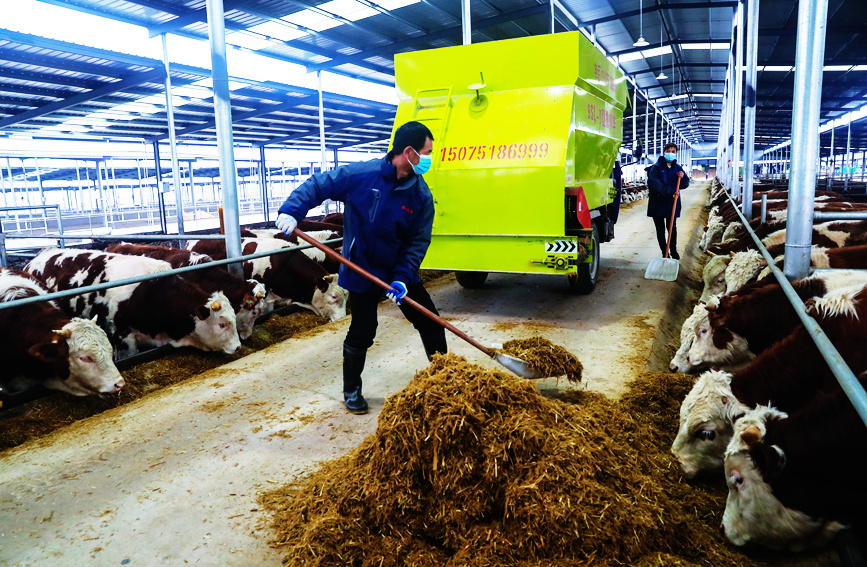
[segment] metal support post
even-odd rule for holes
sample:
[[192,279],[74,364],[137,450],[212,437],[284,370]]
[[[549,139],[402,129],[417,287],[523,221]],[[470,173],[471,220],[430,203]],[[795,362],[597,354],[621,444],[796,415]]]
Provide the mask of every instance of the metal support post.
[[[225,230],[227,258],[236,258],[241,256],[240,222],[238,211],[237,182],[233,146],[233,136],[229,82],[226,55],[224,9],[222,0],[207,0],[207,16],[211,54],[215,120],[217,135],[220,173],[223,197],[223,213]],[[230,272],[243,278],[243,266],[240,262],[228,265]]]
[[[831,130],[831,138],[829,159],[830,167],[829,166],[830,171],[829,180],[833,181],[835,170],[834,146],[835,138],[835,129],[832,125]],[[828,188],[830,188],[830,184],[829,182]]]
[[6,237],[4,233],[0,229],[0,267],[6,268],[8,265],[6,253]]
[[[324,118],[324,100],[322,84],[322,78],[321,71],[317,71],[319,103],[319,122],[320,144],[320,172],[324,174],[326,170],[327,161],[326,156],[325,131]],[[330,213],[330,201],[326,200],[324,203],[324,210],[326,215]]]
[[555,0],[549,0],[550,10],[549,33],[554,35],[555,31]]
[[654,105],[654,155],[655,159],[658,159],[660,150],[658,132],[658,127],[657,127],[659,112],[658,108]]
[[[747,219],[752,219],[752,212],[754,164],[757,91],[756,92],[757,77],[759,0],[748,0],[746,23],[746,70],[744,97],[745,112],[744,119],[744,174],[742,212]],[[762,216],[764,220],[765,212],[763,204]]]
[[[56,212],[56,218],[58,229],[58,234],[63,235],[64,233],[62,218],[61,213],[61,209],[60,205],[57,205],[55,210]],[[59,239],[60,248],[65,248],[65,241],[64,237]]]
[[744,7],[743,0],[738,3],[737,14],[737,23],[736,62],[733,68],[735,72],[735,98],[733,107],[734,115],[734,123],[733,155],[734,159],[733,192],[737,197],[741,197],[740,172],[741,150],[741,122],[743,90],[744,30]]
[[470,0],[461,0],[461,9],[462,33],[463,45],[468,45],[472,43],[471,36],[472,32],[471,23],[471,19]]
[[636,113],[637,101],[637,86],[633,86],[632,111],[632,149],[633,153],[632,158],[633,163],[632,170],[632,182],[635,183],[637,179],[637,161],[636,157],[637,141],[636,119],[637,119]]
[[194,160],[187,160],[188,171],[190,191],[190,199],[193,211],[193,219],[197,221],[197,206],[195,194],[195,187],[194,170],[193,166]]
[[650,151],[650,146],[648,138],[649,113],[650,111],[650,102],[649,98],[646,92],[644,93],[646,102],[645,109],[644,132],[643,136],[644,148],[644,163],[649,162],[648,155]]
[[162,191],[162,174],[159,151],[159,143],[155,140],[153,143],[155,166],[155,176],[157,188],[157,192],[161,232],[168,235],[167,218],[165,207],[164,193]]
[[263,202],[263,212],[265,222],[270,222],[269,213],[268,191],[267,184],[267,179],[265,155],[265,149],[264,145],[259,145],[260,155],[260,164],[259,173],[260,189]]
[[818,137],[828,5],[828,0],[801,0],[798,5],[797,37],[795,67],[792,133],[792,166],[787,216],[784,273],[789,280],[803,278],[809,274],[816,176],[815,156],[818,149]]
[[102,177],[102,171],[100,161],[96,159],[95,164],[98,185],[99,195],[98,202],[103,214],[104,226],[107,230],[109,227],[109,222],[108,220],[106,203]]
[[851,175],[851,154],[850,156],[851,148],[851,119],[847,126],[847,141],[845,159],[843,168],[844,172],[844,193],[848,192],[849,188],[849,182]]
[[[177,211],[176,212],[178,227],[178,235],[184,235],[183,202],[182,188],[178,160],[172,97],[170,72],[166,33],[161,34],[162,43],[163,63],[165,67],[165,95],[171,155],[172,173],[176,205]],[[178,244],[183,248],[186,241],[181,239]]]

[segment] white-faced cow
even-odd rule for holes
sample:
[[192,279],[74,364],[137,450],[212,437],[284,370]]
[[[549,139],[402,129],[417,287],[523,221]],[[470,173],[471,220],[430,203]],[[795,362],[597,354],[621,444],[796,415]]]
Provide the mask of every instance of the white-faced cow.
[[749,250],[725,255],[712,257],[705,266],[703,271],[704,289],[700,301],[708,302],[713,295],[729,294],[739,289],[748,283],[757,279],[767,264],[759,252],[753,250]]
[[725,452],[725,472],[729,491],[722,526],[728,538],[736,545],[751,543],[795,551],[826,544],[845,525],[862,520],[867,500],[867,488],[863,476],[867,463],[867,430],[845,394],[839,389],[829,394],[819,394],[797,412],[784,413],[772,407],[757,406],[736,423],[734,434]]
[[[710,301],[706,307],[708,317],[698,319],[695,323],[695,338],[688,354],[690,365],[732,366],[744,363],[789,333],[799,320],[779,284],[762,281],[745,287],[731,295],[721,296]],[[867,285],[867,272],[841,270],[817,275],[794,282],[793,287],[801,299],[806,300],[813,297],[822,297],[831,291],[849,287]]]
[[[299,228],[312,238],[319,242],[323,242],[342,238],[342,227],[338,225],[329,225],[312,221],[303,221],[309,228],[303,228],[299,222]],[[282,231],[275,229],[242,229],[241,236],[249,238],[264,239],[274,238],[288,242],[295,246],[308,244],[300,240],[294,235],[285,235]],[[340,263],[330,258],[323,252],[315,248],[309,247],[302,250],[305,255],[321,264],[328,272],[333,274],[338,272]],[[332,226],[338,230],[313,230],[308,226],[312,225],[319,226]],[[332,249],[339,252],[340,246],[339,244],[327,244]]]
[[[195,284],[208,293],[221,292],[226,295],[235,313],[238,333],[241,339],[246,339],[251,336],[256,319],[263,313],[262,303],[266,295],[265,285],[254,280],[243,280],[218,267],[210,267],[185,273],[180,276]],[[186,250],[162,246],[124,243],[115,243],[106,248],[106,252],[134,256],[143,256],[169,262],[172,268],[176,268],[213,262],[209,256]]]
[[[333,321],[346,317],[346,302],[348,295],[346,291],[337,285],[337,276],[329,274],[320,264],[300,251],[288,251],[244,262],[245,277],[252,278],[264,283],[269,293],[265,303],[272,302],[278,304],[283,301],[307,308],[319,315]],[[260,252],[292,248],[291,243],[277,239],[242,239],[242,254],[247,255]],[[194,251],[208,255],[215,259],[226,258],[225,243],[221,241],[190,241],[186,246]]]
[[[686,476],[691,477],[701,471],[719,468],[722,464],[724,448],[731,436],[733,425],[737,418],[757,405],[770,403],[784,411],[796,411],[820,392],[837,390],[838,384],[805,328],[799,324],[789,335],[763,352],[746,367],[732,374],[719,371],[710,371],[701,375],[681,405],[679,429],[671,450],[679,460]],[[867,368],[867,349],[862,348],[867,340],[867,292],[861,286],[836,289],[819,299],[808,299],[808,312],[817,320],[848,365],[857,371]]]
[[693,312],[684,322],[681,330],[680,337],[681,342],[678,350],[672,359],[669,366],[672,372],[686,373],[695,371],[700,369],[700,366],[693,366],[689,361],[688,354],[695,338],[695,325],[700,319],[708,317],[704,302],[699,302],[694,308]]
[[[4,362],[4,375],[13,378],[22,377],[29,381],[78,396],[96,394],[105,395],[119,392],[124,387],[124,380],[112,361],[112,348],[104,331],[92,320],[76,318],[71,319],[49,300],[0,310],[0,357]],[[0,303],[46,294],[46,290],[32,275],[16,270],[0,269]]]
[[[170,344],[176,347],[189,346],[203,350],[231,353],[240,347],[235,315],[227,298],[222,292],[209,293],[181,277],[175,275],[76,296],[57,302],[68,312],[90,318],[95,316],[115,346],[115,356],[135,354],[143,348]],[[43,280],[51,291],[65,290],[171,270],[169,263],[151,258],[75,250],[44,249],[27,265],[26,270]]]

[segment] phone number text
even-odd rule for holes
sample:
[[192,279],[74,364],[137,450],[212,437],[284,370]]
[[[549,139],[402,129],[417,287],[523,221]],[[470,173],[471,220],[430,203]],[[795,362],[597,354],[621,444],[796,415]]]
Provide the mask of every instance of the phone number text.
[[444,147],[440,150],[442,162],[495,160],[532,159],[539,159],[547,157],[549,150],[549,143],[544,142],[540,143],[530,143],[500,144]]

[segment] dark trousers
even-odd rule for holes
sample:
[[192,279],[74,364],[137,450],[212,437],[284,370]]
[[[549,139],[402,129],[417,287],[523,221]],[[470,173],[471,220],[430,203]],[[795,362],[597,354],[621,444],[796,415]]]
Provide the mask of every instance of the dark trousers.
[[[351,323],[344,344],[352,348],[366,350],[373,344],[377,327],[377,307],[384,292],[377,291],[364,293],[350,292],[349,298],[351,306]],[[404,316],[412,324],[422,337],[442,334],[442,341],[445,341],[444,330],[441,326],[411,307],[404,303],[399,306]],[[429,294],[421,283],[417,283],[408,287],[407,297],[411,298],[434,313],[439,314]]]
[[[655,225],[657,238],[661,253],[665,255],[667,240],[666,232],[668,229],[671,221],[670,217],[664,217],[654,216],[653,219]],[[675,218],[671,233],[671,237],[670,250],[673,252],[677,250],[677,219]]]

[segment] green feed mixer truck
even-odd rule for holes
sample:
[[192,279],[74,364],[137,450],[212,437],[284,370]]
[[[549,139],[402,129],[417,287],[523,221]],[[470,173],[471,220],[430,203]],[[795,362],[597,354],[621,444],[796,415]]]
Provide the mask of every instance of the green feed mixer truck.
[[395,56],[396,84],[399,97],[395,127],[414,119],[427,125],[435,137],[432,169],[424,176],[432,191],[436,207],[432,241],[422,268],[455,271],[459,283],[466,288],[480,288],[490,272],[566,275],[573,292],[591,293],[599,273],[600,243],[613,238],[613,225],[605,211],[616,195],[611,174],[622,140],[622,116],[628,93],[624,77],[586,37],[578,31],[399,54]]

